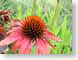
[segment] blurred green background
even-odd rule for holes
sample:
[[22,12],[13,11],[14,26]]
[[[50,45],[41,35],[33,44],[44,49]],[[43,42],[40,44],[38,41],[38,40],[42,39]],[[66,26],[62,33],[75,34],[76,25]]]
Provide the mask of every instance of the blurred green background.
[[[14,19],[18,19],[22,20],[26,18],[28,16],[30,16],[35,15],[40,17],[46,22],[47,26],[47,28],[50,29],[48,30],[52,32],[62,39],[62,42],[58,42],[51,40],[49,41],[56,46],[56,50],[52,48],[51,49],[50,55],[51,54],[72,54],[72,0],[0,0],[0,10],[10,10],[12,13],[12,17],[10,18]],[[33,46],[32,50],[33,54],[35,54],[35,50]],[[5,25],[8,29],[9,26],[9,23]],[[13,53],[9,50],[8,54],[11,53]]]

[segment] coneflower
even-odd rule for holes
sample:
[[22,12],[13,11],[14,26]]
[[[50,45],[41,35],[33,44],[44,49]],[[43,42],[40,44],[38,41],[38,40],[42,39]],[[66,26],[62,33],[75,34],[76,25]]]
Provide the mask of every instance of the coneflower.
[[18,50],[19,54],[31,54],[32,52],[32,47],[35,46],[36,48],[36,53],[39,54],[50,54],[50,50],[51,46],[53,48],[55,48],[55,46],[51,44],[48,40],[50,39],[58,41],[62,40],[57,37],[52,33],[47,30],[46,25],[42,19],[41,19],[37,16],[29,16],[29,17],[25,19],[26,20],[19,22],[21,23],[17,25],[20,25],[14,29],[16,30],[13,29],[12,33],[3,40],[0,42],[0,46],[6,45],[10,45],[8,44],[14,43],[12,47],[13,52],[14,51]]

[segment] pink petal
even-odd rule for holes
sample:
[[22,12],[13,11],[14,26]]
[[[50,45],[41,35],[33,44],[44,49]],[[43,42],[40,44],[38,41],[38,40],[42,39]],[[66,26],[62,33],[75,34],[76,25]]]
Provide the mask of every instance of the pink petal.
[[54,36],[56,35],[51,32],[47,31],[46,32],[44,35],[47,35],[47,37],[52,39],[53,40],[57,40],[55,41],[60,42],[62,40],[56,36]]
[[18,31],[19,32],[15,31],[17,32],[14,32],[4,39],[0,42],[0,46],[8,45],[15,42],[17,40],[22,40],[23,38],[22,34]]
[[12,34],[10,35],[4,39],[0,42],[0,46],[8,45],[16,41],[17,40],[17,36],[16,38],[14,34]]
[[50,54],[50,49],[48,45],[45,40],[39,39],[38,39],[36,44],[37,46],[37,54]]
[[[20,47],[19,54],[31,54],[32,51],[32,43],[31,40],[28,40],[25,37],[24,42],[22,44],[21,48]],[[24,43],[24,44],[23,44]]]
[[56,47],[53,45],[46,39],[46,41],[51,47],[55,49]]
[[20,51],[19,54],[31,54],[32,49],[26,49],[28,48],[25,49]]
[[[16,43],[12,46],[12,50],[15,52],[16,50],[19,50],[21,48],[21,46],[24,48],[25,46],[23,43],[26,43],[27,44],[27,41],[30,41],[26,38],[26,36],[24,37],[22,34],[19,36],[18,40],[16,41]],[[24,47],[22,45],[24,45]],[[22,36],[21,35],[22,35]],[[27,39],[27,40],[26,39]]]

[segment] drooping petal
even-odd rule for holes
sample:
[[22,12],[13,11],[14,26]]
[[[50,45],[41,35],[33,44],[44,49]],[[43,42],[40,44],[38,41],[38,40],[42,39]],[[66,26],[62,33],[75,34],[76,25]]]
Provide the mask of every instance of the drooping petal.
[[20,35],[18,39],[15,43],[15,44],[12,45],[12,49],[15,53],[17,49],[18,51],[20,48],[23,44],[23,43],[28,42],[24,40],[25,38],[20,32]]
[[48,44],[47,44],[45,40],[39,39],[38,39],[36,44],[37,48],[36,46],[37,50],[37,54],[49,54],[50,53],[50,49]]
[[56,41],[59,42],[62,40],[56,36],[56,35],[51,32],[50,33],[47,29],[46,32],[47,33],[43,34],[47,36],[47,38],[51,38],[51,39]]
[[22,44],[21,48],[19,50],[19,54],[31,54],[32,52],[32,44],[31,40],[25,38],[23,42],[25,44]]
[[53,48],[55,49],[56,47],[53,45],[46,39],[45,41]]
[[0,42],[0,46],[9,45],[11,43],[15,42],[17,38],[16,36],[14,39],[14,34],[11,35],[7,37],[3,40]]
[[0,42],[0,46],[8,45],[15,42],[17,40],[22,40],[23,39],[22,35],[19,31],[17,32],[18,31],[14,32],[1,41]]
[[19,54],[31,54],[32,49],[31,49],[25,48],[27,49],[20,50]]

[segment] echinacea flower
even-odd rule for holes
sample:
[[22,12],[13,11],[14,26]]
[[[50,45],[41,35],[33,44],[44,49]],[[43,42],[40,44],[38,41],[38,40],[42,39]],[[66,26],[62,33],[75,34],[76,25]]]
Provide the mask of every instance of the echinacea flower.
[[35,46],[36,48],[36,53],[39,54],[50,54],[50,49],[51,47],[54,48],[56,47],[50,43],[49,40],[50,39],[58,41],[62,40],[60,39],[53,34],[54,33],[49,32],[47,28],[46,29],[46,25],[43,20],[42,20],[37,16],[29,16],[29,17],[25,19],[25,20],[20,22],[20,24],[16,24],[19,26],[14,28],[16,29],[13,29],[12,33],[8,35],[5,39],[0,42],[0,46],[12,44],[10,43],[14,43],[12,46],[12,50],[14,51],[18,50],[19,54],[31,54],[32,52],[32,47]]

